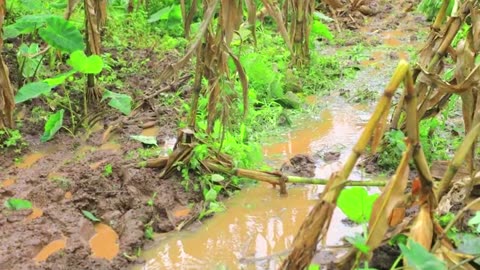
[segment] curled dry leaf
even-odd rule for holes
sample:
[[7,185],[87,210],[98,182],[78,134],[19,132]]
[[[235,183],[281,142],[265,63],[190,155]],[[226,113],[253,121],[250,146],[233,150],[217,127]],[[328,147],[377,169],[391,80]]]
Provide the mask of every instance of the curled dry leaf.
[[410,238],[423,246],[426,250],[430,250],[432,242],[433,236],[433,225],[430,205],[426,203],[421,206],[419,214],[416,217],[410,230]]
[[371,217],[369,223],[369,230],[367,240],[367,244],[372,251],[380,245],[389,227],[389,221],[395,208],[399,207],[405,200],[404,191],[407,184],[409,170],[408,163],[411,156],[412,148],[411,144],[407,144],[407,149],[403,154],[401,162],[397,168],[396,172],[380,196],[374,204]]

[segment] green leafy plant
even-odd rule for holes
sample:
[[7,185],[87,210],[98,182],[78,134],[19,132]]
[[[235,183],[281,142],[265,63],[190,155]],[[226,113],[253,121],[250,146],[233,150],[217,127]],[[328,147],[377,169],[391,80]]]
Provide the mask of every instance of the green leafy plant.
[[365,223],[369,221],[371,214],[374,202],[378,198],[379,194],[368,194],[365,188],[361,187],[350,187],[352,188],[343,189],[339,196],[337,201],[337,205],[348,218],[357,223]]
[[98,218],[92,213],[88,211],[84,210],[82,210],[83,215],[90,220],[94,222],[99,222],[102,221]]
[[155,136],[151,136],[137,135],[131,135],[130,138],[140,142],[144,144],[151,145],[159,146],[158,145],[157,140]]
[[384,141],[382,145],[379,153],[378,164],[381,168],[389,170],[393,170],[398,164],[400,160],[401,156],[403,152],[406,148],[405,141],[404,143],[405,136],[402,131],[398,130],[390,130],[385,133],[384,137]]
[[107,177],[111,176],[113,172],[113,169],[111,164],[106,164],[108,165],[105,165],[103,173],[104,176]]
[[12,148],[16,148],[15,149],[16,152],[20,152],[22,149],[28,145],[26,141],[24,139],[19,130],[15,130],[5,129],[4,130],[0,130],[0,149]]
[[468,225],[474,228],[474,232],[480,234],[480,211],[477,211],[473,217],[468,221]]
[[14,198],[8,198],[4,203],[4,205],[7,209],[14,210],[30,209],[32,208],[32,204],[30,201],[22,199]]
[[153,240],[154,238],[154,231],[152,226],[150,225],[145,225],[144,235],[146,239]]
[[403,244],[399,244],[403,256],[407,259],[409,266],[417,270],[438,270],[447,269],[445,263],[441,261],[435,256],[427,251],[424,247],[411,239],[409,239],[407,245]]
[[154,205],[154,201],[157,195],[157,192],[154,192],[147,202],[147,205],[152,207]]
[[55,113],[50,115],[47,120],[45,124],[44,131],[44,133],[41,138],[40,137],[41,142],[45,142],[53,138],[53,137],[63,125],[64,110],[62,109]]

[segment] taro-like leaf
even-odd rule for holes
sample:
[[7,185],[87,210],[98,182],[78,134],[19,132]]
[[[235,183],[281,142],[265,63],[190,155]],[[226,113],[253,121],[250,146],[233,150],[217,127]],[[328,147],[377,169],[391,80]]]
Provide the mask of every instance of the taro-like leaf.
[[375,194],[369,195],[365,188],[361,187],[353,187],[346,189],[342,190],[337,201],[337,205],[343,212],[348,218],[357,223],[363,223],[367,222],[370,218],[373,205],[375,201],[379,195]]
[[401,250],[403,255],[406,259],[408,263],[408,266],[418,270],[442,270],[447,268],[444,262],[440,261],[437,257],[430,253],[421,245],[414,241],[410,239],[407,245],[399,244]]
[[83,215],[90,220],[94,222],[99,222],[102,221],[98,218],[92,213],[88,211],[84,210],[82,210]]
[[344,238],[360,251],[365,254],[367,254],[368,253],[370,249],[368,245],[366,243],[366,238],[362,235],[358,233],[354,233],[356,234],[352,237],[346,237]]
[[44,133],[41,138],[40,137],[41,142],[45,142],[51,139],[58,131],[62,126],[63,124],[64,109],[61,109],[55,113],[50,115],[45,124],[44,131]]
[[30,44],[30,46],[28,46],[24,43],[22,43],[19,48],[18,57],[17,55],[17,60],[19,64],[22,68],[22,74],[25,78],[29,78],[35,75],[36,71],[41,68],[40,62],[41,58],[41,56],[39,55],[32,58],[27,56],[37,54],[39,51],[39,44],[35,43]]
[[102,101],[108,98],[110,98],[108,105],[119,110],[121,112],[126,115],[129,115],[131,111],[132,103],[132,98],[129,96],[125,94],[117,93],[106,90],[105,90],[103,94]]
[[147,21],[150,23],[151,23],[162,20],[168,20],[169,16],[170,11],[171,13],[172,7],[166,7],[156,12],[149,17]]
[[69,77],[76,73],[76,71],[72,70],[65,73],[60,74],[52,78],[45,79],[42,81],[46,83],[52,88],[64,83]]
[[12,210],[30,209],[32,208],[32,204],[30,201],[22,199],[14,198],[9,198],[9,199],[5,201],[4,206],[9,209]]
[[52,87],[48,84],[45,82],[32,82],[34,83],[29,83],[24,85],[18,92],[15,97],[15,103],[17,104],[37,97],[43,94],[49,93],[51,91]]
[[151,136],[137,135],[131,135],[130,138],[131,138],[145,144],[150,145],[154,145],[158,146],[157,141],[155,136]]
[[217,174],[212,174],[211,176],[211,180],[214,182],[220,182],[224,181],[225,178],[221,175]]
[[319,21],[315,20],[314,19],[312,26],[312,35],[316,36],[320,36],[325,38],[328,40],[333,40],[333,35],[329,29],[328,26]]
[[97,74],[101,72],[103,68],[103,62],[100,56],[96,55],[92,55],[88,56],[82,51],[74,51],[70,56],[69,60],[67,60],[67,64],[68,64],[75,70],[82,73],[87,74]]
[[207,190],[209,191],[205,193],[204,198],[205,196],[205,201],[209,202],[213,202],[216,201],[217,197],[217,191],[214,190],[216,189],[209,189],[211,190]]
[[70,22],[60,17],[51,17],[46,20],[46,27],[39,30],[39,34],[41,38],[51,46],[64,52],[72,53],[72,52],[80,50],[83,51],[85,48],[83,37],[79,30]]
[[40,27],[43,26],[47,19],[52,18],[52,15],[27,15],[20,18],[13,24],[8,25],[3,28],[4,32],[3,39],[7,39],[14,38],[22,34],[28,34]]
[[476,232],[479,233],[480,233],[480,211],[477,211],[475,215],[468,221],[468,225],[471,226],[476,227]]

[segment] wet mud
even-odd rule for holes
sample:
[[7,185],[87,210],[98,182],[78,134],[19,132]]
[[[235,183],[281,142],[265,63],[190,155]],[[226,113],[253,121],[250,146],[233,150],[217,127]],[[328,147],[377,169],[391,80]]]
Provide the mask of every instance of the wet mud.
[[[149,224],[157,233],[170,231],[181,222],[199,214],[193,206],[201,200],[201,194],[185,191],[176,177],[160,179],[158,170],[136,167],[140,159],[137,154],[129,155],[145,147],[141,143],[131,140],[129,136],[138,134],[157,136],[160,152],[165,153],[171,145],[170,138],[176,134],[176,126],[179,116],[177,111],[159,104],[156,109],[161,116],[144,131],[142,123],[133,123],[125,125],[112,136],[108,142],[101,144],[104,129],[119,116],[113,113],[101,124],[91,130],[91,134],[80,134],[74,138],[60,131],[51,142],[40,144],[39,139],[43,127],[36,124],[24,124],[20,131],[30,146],[19,153],[10,152],[0,155],[0,243],[0,269],[127,269],[128,265],[137,260],[138,251],[149,241],[144,236],[145,224]],[[157,57],[141,50],[126,56],[110,50],[112,57],[126,57],[133,62],[143,62],[148,56],[152,59],[142,71],[127,77],[122,91],[131,92],[155,84],[155,79],[164,64]],[[32,201],[33,209],[13,211],[3,208],[3,201],[13,197]],[[101,222],[92,222],[81,211],[89,211]],[[28,112],[34,106],[40,106],[35,101],[18,110]],[[139,116],[151,114],[151,108],[146,107]],[[112,167],[111,173],[104,172],[107,165]],[[23,117],[27,123],[30,116],[25,113]],[[146,203],[156,194],[151,204]],[[174,211],[178,217],[171,218]]]

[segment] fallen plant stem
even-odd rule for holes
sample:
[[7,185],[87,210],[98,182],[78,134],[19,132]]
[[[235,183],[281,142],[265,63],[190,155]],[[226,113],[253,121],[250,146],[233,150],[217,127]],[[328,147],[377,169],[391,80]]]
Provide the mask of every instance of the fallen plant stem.
[[[248,178],[269,183],[273,185],[280,185],[281,177],[285,177],[285,183],[304,184],[326,185],[329,180],[327,179],[313,178],[294,176],[286,176],[278,173],[259,171],[237,168],[231,169],[212,162],[205,162],[204,164],[209,170],[236,176]],[[349,186],[385,186],[388,182],[385,180],[370,180],[366,181],[346,180],[342,185]],[[158,157],[156,158],[150,159],[140,165],[140,166],[144,165],[150,168],[163,168],[167,163],[169,157]]]

